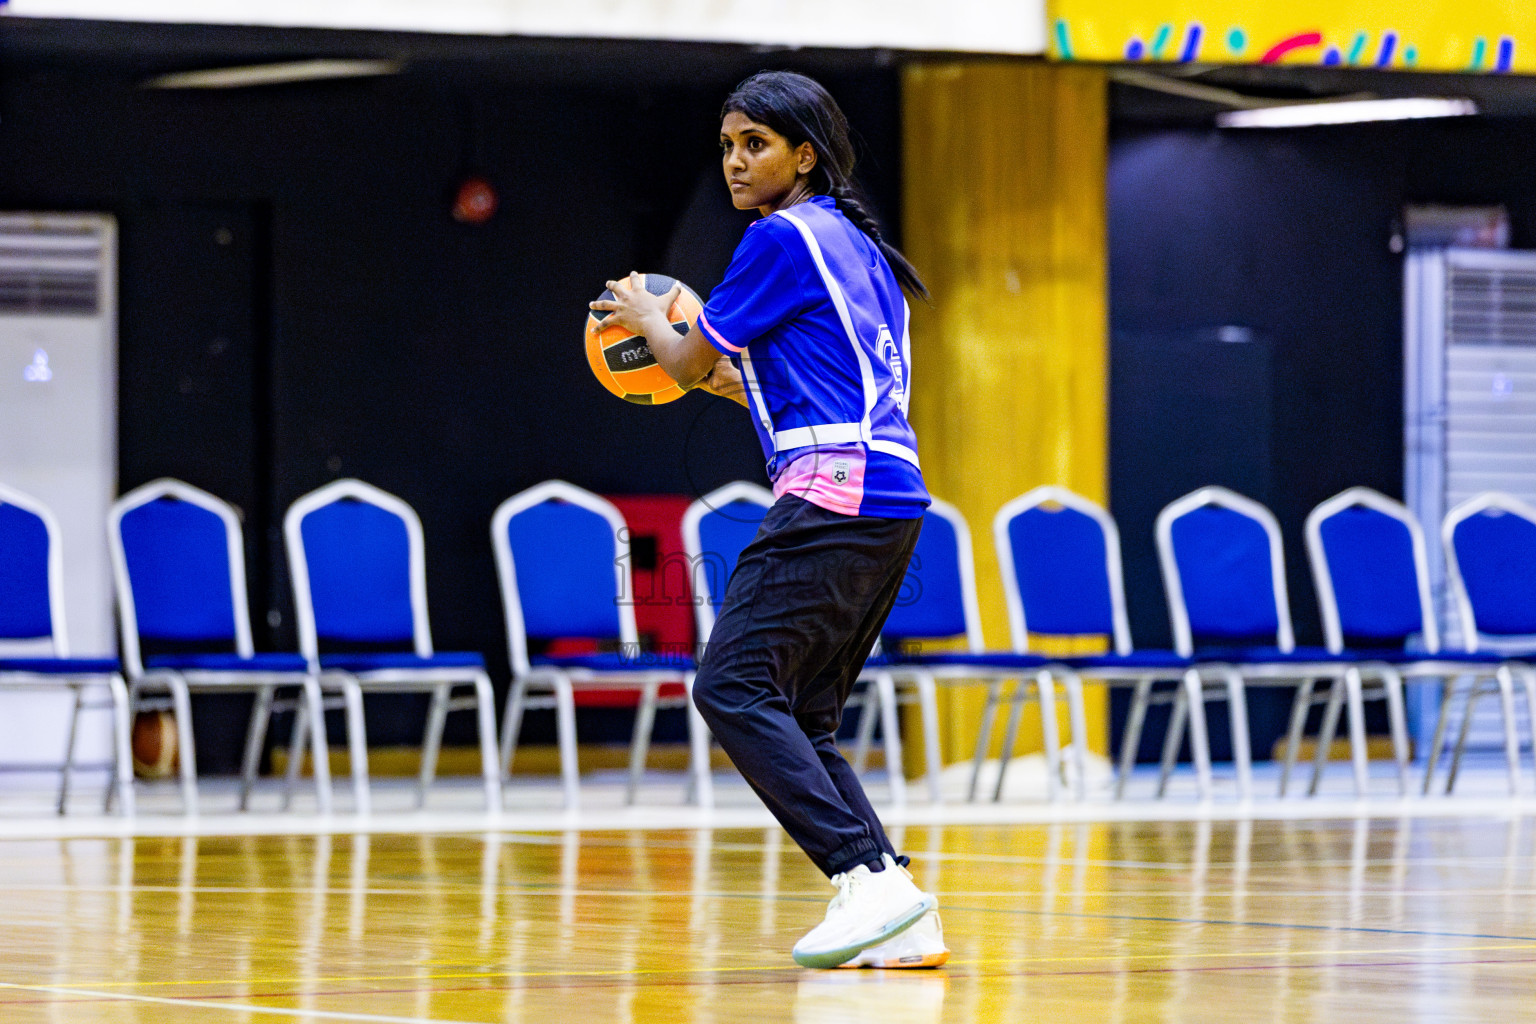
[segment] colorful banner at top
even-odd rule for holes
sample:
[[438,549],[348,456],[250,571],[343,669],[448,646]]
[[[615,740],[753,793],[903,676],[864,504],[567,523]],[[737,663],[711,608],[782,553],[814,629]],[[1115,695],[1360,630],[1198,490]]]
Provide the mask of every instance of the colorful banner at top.
[[1140,61],[1270,64],[1278,63],[1446,72],[1536,72],[1536,4],[1502,0],[1298,0],[1270,5],[1232,0],[1151,0],[1136,5],[1120,0],[1048,0],[1050,55],[1059,59],[1113,62]]

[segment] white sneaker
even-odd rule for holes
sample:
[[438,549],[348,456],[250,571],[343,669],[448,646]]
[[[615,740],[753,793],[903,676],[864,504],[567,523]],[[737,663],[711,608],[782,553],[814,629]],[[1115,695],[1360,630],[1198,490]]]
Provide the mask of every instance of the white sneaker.
[[947,962],[950,952],[943,939],[942,927],[937,910],[931,910],[919,918],[917,922],[894,938],[878,945],[866,948],[849,960],[838,966],[842,968],[858,968],[865,967],[891,969],[936,968]]
[[792,955],[796,962],[804,967],[832,968],[847,961],[866,948],[884,943],[912,926],[925,914],[936,907],[936,898],[918,889],[908,873],[888,855],[883,855],[885,870],[872,873],[865,864],[833,877],[832,883],[838,890],[828,907],[826,918],[795,945]]

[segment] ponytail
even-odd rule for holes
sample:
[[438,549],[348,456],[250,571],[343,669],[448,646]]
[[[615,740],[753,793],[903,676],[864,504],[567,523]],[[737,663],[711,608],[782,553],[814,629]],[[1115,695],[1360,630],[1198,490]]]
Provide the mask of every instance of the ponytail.
[[929,292],[915,268],[898,249],[884,238],[878,221],[867,206],[867,200],[852,173],[855,157],[845,116],[827,91],[818,82],[793,72],[760,72],[739,84],[723,104],[721,117],[734,111],[783,135],[793,148],[810,141],[818,159],[808,178],[813,192],[833,198],[840,212],[878,247],[904,290],[928,300]]

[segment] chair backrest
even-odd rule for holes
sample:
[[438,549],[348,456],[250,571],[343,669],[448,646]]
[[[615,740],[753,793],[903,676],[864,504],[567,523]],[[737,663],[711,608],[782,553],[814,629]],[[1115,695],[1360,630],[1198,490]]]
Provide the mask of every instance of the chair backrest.
[[1536,507],[1504,492],[1485,492],[1458,505],[1447,514],[1441,527],[1448,578],[1460,620],[1463,645],[1469,650],[1477,650],[1479,633],[1494,636],[1526,636],[1536,634]]
[[1006,503],[994,517],[993,530],[1007,602],[1013,650],[1027,652],[1030,633],[1058,636],[1102,634],[1111,637],[1116,653],[1130,654],[1132,646],[1124,595],[1119,533],[1113,518],[1101,506],[1065,488],[1044,485]]
[[247,599],[243,538],[238,517],[229,503],[181,481],[160,478],[119,497],[109,511],[109,544],[118,601],[124,664],[131,675],[142,674],[141,639],[182,643],[229,644],[244,658],[254,653]]
[[21,492],[0,485],[0,641],[46,641],[55,656],[68,657],[69,649],[64,613],[62,558],[58,523],[51,511],[39,501]]
[[1401,645],[1416,633],[1421,636],[1425,651],[1432,654],[1440,649],[1430,590],[1427,554],[1423,533],[1417,519],[1406,506],[1370,488],[1353,487],[1319,504],[1306,518],[1305,535],[1328,650],[1341,652],[1346,643]]
[[935,498],[924,514],[923,526],[900,591],[883,630],[883,636],[896,640],[947,639],[964,636],[969,652],[982,652],[984,645],[976,591],[972,541],[968,525],[958,508]]
[[774,500],[772,492],[751,482],[737,481],[725,485],[695,500],[686,510],[681,524],[684,547],[688,557],[699,643],[707,642],[722,603],[728,582],[742,551],[756,534]]
[[627,523],[617,508],[600,496],[564,481],[551,479],[508,498],[496,509],[491,529],[505,613],[510,661],[515,674],[529,671],[527,639],[588,638],[619,641],[628,652],[637,645]]
[[423,529],[415,511],[402,499],[357,479],[339,479],[296,500],[285,514],[284,531],[297,617],[300,651],[314,664],[323,644],[408,645],[418,656],[431,657],[433,650],[427,601]]
[[1156,519],[1156,539],[1177,654],[1191,655],[1196,640],[1221,643],[1272,643],[1285,651],[1294,649],[1294,635],[1289,611],[1280,525],[1266,507],[1223,487],[1201,488],[1165,506]]

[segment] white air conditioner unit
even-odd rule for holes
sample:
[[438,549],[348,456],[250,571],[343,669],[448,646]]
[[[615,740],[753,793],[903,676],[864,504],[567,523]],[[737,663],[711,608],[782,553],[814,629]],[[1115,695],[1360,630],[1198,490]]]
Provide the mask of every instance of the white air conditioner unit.
[[[1405,499],[1424,525],[1429,547],[1433,590],[1443,638],[1452,647],[1463,642],[1446,583],[1439,526],[1448,510],[1471,496],[1490,490],[1504,491],[1536,504],[1536,251],[1449,248],[1409,250],[1405,282]],[[1484,699],[1475,713],[1467,746],[1502,750],[1502,716],[1497,701]],[[1439,701],[1421,692],[1409,696],[1417,737],[1423,745],[1431,740]],[[1512,647],[1529,647],[1529,640],[1514,640]],[[1484,648],[1498,650],[1498,643],[1484,642]]]
[[[100,657],[116,650],[105,520],[116,484],[116,226],[112,217],[94,214],[0,213],[0,482],[31,495],[50,507],[60,523],[64,560],[66,617],[72,654]],[[0,696],[0,762],[59,763],[71,700],[46,693],[12,692]],[[83,717],[78,758],[93,762],[105,760],[111,745],[105,714]]]

